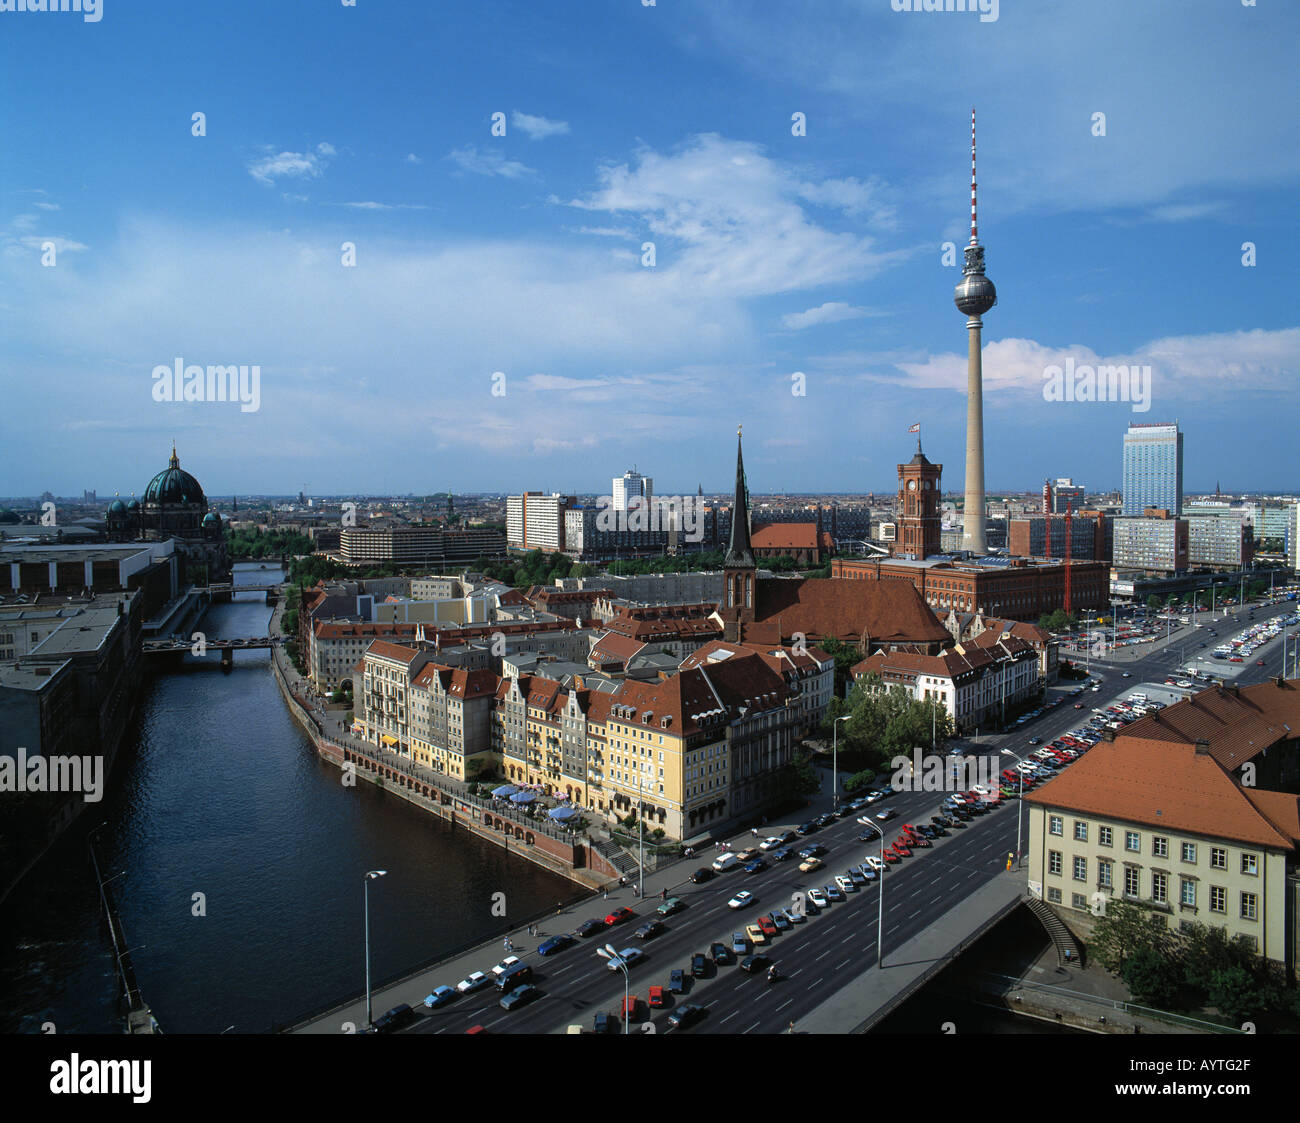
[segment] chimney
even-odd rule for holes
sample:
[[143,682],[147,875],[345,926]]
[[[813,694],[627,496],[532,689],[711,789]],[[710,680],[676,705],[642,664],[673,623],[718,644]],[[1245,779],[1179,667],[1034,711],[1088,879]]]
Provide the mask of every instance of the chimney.
[[1209,741],[1205,739],[1197,739],[1195,742],[1195,751],[1197,755],[1209,754]]
[[1103,732],[1102,737],[1103,741],[1110,743],[1113,743],[1115,739],[1115,731],[1106,728]]

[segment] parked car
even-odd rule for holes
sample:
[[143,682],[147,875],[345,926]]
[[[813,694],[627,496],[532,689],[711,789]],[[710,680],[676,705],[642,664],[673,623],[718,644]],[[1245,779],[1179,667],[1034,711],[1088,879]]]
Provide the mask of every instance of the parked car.
[[769,957],[763,954],[751,954],[741,961],[740,966],[746,973],[753,974],[764,972],[771,966],[771,961]]
[[709,880],[714,876],[714,871],[708,867],[701,867],[692,874],[690,879],[692,883],[699,884]]
[[668,1015],[667,1024],[670,1030],[683,1030],[702,1019],[706,1013],[705,1008],[694,1004],[683,1004]]
[[767,937],[763,930],[757,923],[746,925],[745,934],[747,938],[752,944],[757,945],[763,944],[767,942]]
[[604,919],[606,926],[614,926],[623,923],[634,918],[636,914],[629,908],[624,907],[615,910],[606,916]]
[[748,955],[750,951],[750,947],[747,939],[742,932],[733,932],[732,936],[731,949],[736,956]]
[[424,1006],[431,1008],[436,1008],[447,1004],[459,997],[459,992],[455,989],[446,985],[436,987],[424,1000]]
[[765,915],[758,918],[757,924],[766,937],[771,938],[778,934],[778,929],[773,919],[770,915]]
[[664,987],[657,985],[651,985],[648,990],[647,1005],[652,1009],[664,1008],[666,1002]]
[[725,943],[719,942],[715,942],[710,945],[709,953],[715,965],[721,965],[732,962],[735,957],[732,950]]
[[416,1016],[412,1008],[406,1003],[395,1006],[383,1014],[372,1023],[375,1033],[384,1034],[394,1032],[413,1021]]
[[507,956],[502,962],[492,968],[492,973],[498,981],[505,974],[522,963],[521,959],[517,956]]
[[458,983],[456,989],[463,994],[472,993],[490,985],[492,981],[485,973],[476,971],[471,973],[467,978]]
[[675,994],[684,994],[686,991],[685,976],[683,969],[675,969],[671,971],[670,977],[669,990]]
[[547,956],[563,950],[575,943],[574,937],[566,933],[561,933],[542,942],[537,949],[539,955]]
[[702,978],[706,977],[708,968],[708,962],[706,956],[701,953],[697,953],[692,956],[690,966],[690,971],[693,978]]

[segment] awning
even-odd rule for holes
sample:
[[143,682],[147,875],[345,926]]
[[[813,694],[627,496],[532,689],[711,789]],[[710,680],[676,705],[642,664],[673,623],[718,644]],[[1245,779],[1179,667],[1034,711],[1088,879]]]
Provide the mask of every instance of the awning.
[[517,790],[515,786],[511,785],[504,785],[492,790],[492,796],[500,798],[514,794]]
[[532,802],[537,798],[535,794],[531,792],[520,792],[511,796],[510,800],[515,803],[520,804]]
[[398,743],[398,738],[386,734],[381,737],[382,743],[390,745]]
[[578,812],[571,807],[560,807],[554,809],[548,813],[548,817],[554,820],[563,821],[577,816]]

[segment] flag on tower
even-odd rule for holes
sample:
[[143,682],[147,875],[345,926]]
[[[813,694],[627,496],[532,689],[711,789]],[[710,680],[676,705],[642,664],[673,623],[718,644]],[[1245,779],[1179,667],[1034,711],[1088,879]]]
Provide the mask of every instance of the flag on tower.
[[908,430],[909,434],[915,433],[919,434],[920,428],[920,423],[916,423],[911,426]]

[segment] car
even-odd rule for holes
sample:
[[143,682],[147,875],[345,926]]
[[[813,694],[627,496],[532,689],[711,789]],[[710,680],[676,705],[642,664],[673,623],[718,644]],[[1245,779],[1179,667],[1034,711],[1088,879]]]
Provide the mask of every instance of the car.
[[876,876],[873,871],[870,875],[859,866],[853,866],[847,871],[849,876],[855,885],[859,886],[867,884],[869,880],[874,880]]
[[869,855],[863,859],[863,866],[867,869],[878,875],[882,874],[887,870],[887,865],[882,858],[875,855]]
[[943,828],[950,828],[954,825],[953,820],[941,814],[937,814],[931,817],[931,824],[936,827]]
[[802,872],[811,872],[820,868],[824,865],[821,859],[814,857],[809,857],[799,864],[798,868]]
[[644,960],[646,954],[637,948],[630,947],[619,950],[615,957],[608,959],[607,969],[611,971],[619,970],[624,965],[630,968]]
[[666,1000],[664,987],[657,985],[651,985],[648,990],[647,1004],[650,1008],[655,1009],[663,1008],[666,1004]]
[[[895,841],[891,849],[898,857],[911,857],[912,853],[911,848],[900,839]],[[888,849],[885,853],[889,853]]]
[[669,990],[675,994],[684,994],[686,991],[685,974],[682,969],[673,969],[670,974]]
[[823,908],[828,907],[828,900],[824,892],[819,889],[814,888],[808,890],[806,894],[806,899],[819,908]]
[[749,954],[750,947],[747,939],[743,932],[733,932],[731,940],[731,951],[737,956]]
[[445,1005],[459,997],[459,992],[455,989],[446,985],[436,987],[424,1000],[424,1006],[434,1008]]
[[917,832],[912,832],[907,838],[907,845],[912,847],[925,848],[932,847],[932,843],[930,839],[924,835]]
[[699,884],[714,878],[714,871],[708,867],[701,867],[692,874],[690,879],[692,883]]
[[816,821],[820,827],[828,827],[836,821],[837,817],[834,813],[825,813],[818,817]]
[[477,971],[472,973],[459,983],[456,988],[459,993],[464,994],[472,993],[490,985],[492,981],[485,973]]
[[756,923],[745,926],[745,933],[748,939],[755,945],[763,944],[767,942],[767,937],[762,928]]
[[842,902],[846,900],[846,896],[840,888],[833,884],[829,884],[823,887],[823,892],[828,900],[835,902]]
[[815,832],[820,829],[818,824],[814,821],[810,821],[800,825],[797,829],[797,833],[802,836],[805,836]]
[[768,956],[761,954],[751,954],[743,959],[740,964],[741,969],[750,974],[754,974],[766,971],[771,965],[771,961]]
[[608,1013],[601,1011],[597,1011],[593,1016],[593,1032],[600,1034],[605,1034],[613,1031],[617,1026],[618,1022],[617,1017]]
[[793,855],[793,851],[786,847],[783,847],[770,853],[770,856],[774,862],[782,862],[790,859]]
[[1028,739],[1028,743],[1031,745],[1037,745],[1041,743],[1041,738],[1036,737]]
[[843,818],[853,813],[855,808],[851,802],[842,804],[838,807],[834,813],[836,818]]
[[746,863],[751,862],[760,857],[760,852],[758,848],[750,847],[736,853],[736,858],[742,863]]
[[707,976],[708,964],[707,957],[702,953],[697,953],[692,956],[690,964],[690,972],[693,978],[703,978]]
[[782,910],[782,914],[786,917],[791,924],[796,925],[805,923],[806,919],[806,903],[808,902],[804,901],[805,907],[803,911],[796,907],[792,907]]
[[539,997],[542,993],[539,988],[531,984],[524,984],[514,989],[500,999],[499,1006],[507,1011],[527,1004]]
[[393,1007],[378,1018],[372,1023],[375,1033],[382,1034],[394,1032],[410,1022],[416,1017],[415,1013],[408,1004],[403,1003]]
[[799,851],[799,856],[805,859],[811,857],[820,857],[827,853],[827,848],[823,845],[819,843],[815,843]]
[[756,900],[755,895],[746,889],[739,892],[728,901],[728,907],[734,909],[740,909],[748,906]]
[[704,1007],[692,1004],[683,1004],[668,1015],[667,1022],[669,1030],[683,1030],[705,1017],[706,1011]]
[[732,962],[735,957],[732,950],[725,943],[719,942],[715,942],[710,945],[709,954],[715,965],[721,965]]
[[1256,665],[1259,666],[1264,666],[1266,662],[1262,659],[1256,661]]
[[629,1022],[636,1021],[640,1019],[640,997],[634,994],[628,994],[624,1000],[621,1009],[624,1019]]
[[509,971],[522,963],[521,959],[517,956],[507,956],[502,962],[492,968],[492,973],[498,980]]
[[768,863],[761,858],[758,858],[744,865],[745,872],[750,875],[756,874],[769,868]]
[[760,844],[759,849],[766,852],[778,849],[783,845],[784,840],[778,836],[774,836],[764,839]]
[[1083,703],[1075,703],[1073,708],[1078,709],[1083,709],[1084,707]]
[[685,908],[685,903],[679,897],[670,897],[665,900],[658,906],[656,911],[662,916],[669,916]]
[[789,931],[792,927],[792,922],[788,917],[784,910],[775,910],[771,915],[771,920],[774,925],[776,930],[780,932]]
[[897,816],[897,811],[893,808],[885,808],[875,814],[876,820],[882,822],[889,821]]
[[758,918],[757,923],[759,927],[767,938],[771,938],[778,934],[778,929],[771,915],[765,915]]
[[629,908],[624,907],[615,910],[606,916],[604,921],[607,926],[614,926],[625,922],[634,918],[636,914]]
[[888,791],[877,789],[868,792],[865,798],[868,804],[873,804],[887,797]]
[[634,931],[634,936],[639,939],[644,941],[653,938],[666,930],[664,924],[659,920],[651,920],[642,925]]
[[537,949],[539,955],[548,956],[563,950],[575,943],[574,937],[567,933],[561,933],[542,942]]
[[842,875],[837,875],[835,879],[835,884],[841,891],[846,893],[858,891],[859,886],[847,873]]

